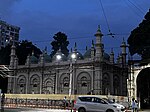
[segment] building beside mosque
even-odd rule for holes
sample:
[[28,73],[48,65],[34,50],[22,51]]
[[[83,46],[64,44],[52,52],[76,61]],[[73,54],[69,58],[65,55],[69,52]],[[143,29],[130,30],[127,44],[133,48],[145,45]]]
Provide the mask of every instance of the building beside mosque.
[[0,20],[0,50],[1,48],[1,47],[5,47],[5,46],[13,41],[14,42],[19,42],[19,35],[20,27],[12,25],[4,21]]
[[23,94],[70,94],[68,93],[75,94],[92,94],[105,95],[109,94],[114,95],[122,95],[127,96],[127,87],[128,69],[126,61],[126,48],[127,46],[124,40],[121,44],[120,49],[121,47],[121,52],[115,62],[113,48],[109,54],[105,52],[104,47],[102,40],[103,35],[99,26],[95,36],[95,42],[96,43],[92,42],[91,48],[86,50],[85,54],[82,54],[77,50],[76,43],[73,49],[67,58],[60,50],[51,58],[45,51],[41,54],[39,59],[36,58],[33,52],[32,56],[28,56],[26,60],[26,65],[18,65],[18,59],[15,52],[15,46],[12,46],[11,50],[9,70],[10,69],[14,71],[9,75],[13,75],[8,80],[8,93]]

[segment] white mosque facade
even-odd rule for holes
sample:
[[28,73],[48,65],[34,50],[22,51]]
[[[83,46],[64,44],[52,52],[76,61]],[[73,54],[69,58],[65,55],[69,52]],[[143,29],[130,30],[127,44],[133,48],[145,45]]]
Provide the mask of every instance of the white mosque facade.
[[[70,52],[69,56],[67,58],[60,50],[51,58],[45,51],[41,54],[39,60],[33,55],[27,57],[25,65],[18,65],[18,59],[15,52],[15,46],[12,46],[11,50],[10,61],[9,69],[14,71],[9,74],[14,77],[9,77],[8,82],[8,93],[19,94],[33,94],[31,93],[38,94],[69,94],[67,93],[76,94],[92,94],[105,95],[109,94],[114,95],[127,96],[127,87],[128,69],[126,61],[126,48],[127,46],[124,40],[121,44],[120,48],[121,48],[120,52],[121,52],[117,59],[117,61],[115,62],[113,49],[110,54],[104,53],[104,45],[102,39],[103,33],[102,35],[101,31],[99,26],[95,36],[96,42],[94,45],[93,41],[91,48],[87,50],[85,54],[83,55],[78,51],[75,44],[74,50]],[[74,54],[74,59],[71,58]]]

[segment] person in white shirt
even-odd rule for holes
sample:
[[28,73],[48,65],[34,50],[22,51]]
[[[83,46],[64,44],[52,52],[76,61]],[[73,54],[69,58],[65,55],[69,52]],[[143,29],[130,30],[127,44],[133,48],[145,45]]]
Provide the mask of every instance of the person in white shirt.
[[135,107],[135,112],[138,112],[138,103],[136,99],[135,101],[135,105],[134,109]]
[[132,112],[135,112],[135,100],[136,99],[132,98],[132,102],[131,106],[132,108]]

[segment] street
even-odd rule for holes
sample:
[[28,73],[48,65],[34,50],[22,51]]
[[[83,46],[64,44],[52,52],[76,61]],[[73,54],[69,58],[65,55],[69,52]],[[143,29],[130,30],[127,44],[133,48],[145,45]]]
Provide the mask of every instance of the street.
[[33,109],[29,108],[31,109],[27,108],[8,108],[3,110],[5,111],[3,112],[72,112],[70,110],[66,110],[54,109],[39,109],[31,108]]
[[[71,112],[71,110],[67,110],[55,109],[43,109],[31,108],[33,109],[29,108],[31,109],[27,108],[8,108],[3,111],[5,112]],[[142,111],[138,111],[141,112],[150,112],[150,110],[140,110]],[[131,111],[126,111],[129,112],[133,112]]]

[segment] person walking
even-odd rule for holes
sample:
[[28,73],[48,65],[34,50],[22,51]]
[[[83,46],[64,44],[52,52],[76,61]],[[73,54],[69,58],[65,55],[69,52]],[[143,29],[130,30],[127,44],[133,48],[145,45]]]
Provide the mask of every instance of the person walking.
[[135,112],[135,100],[136,99],[132,98],[132,102],[131,106],[132,108],[132,112]]
[[66,110],[67,102],[66,95],[63,100],[64,106],[65,111]]
[[136,99],[135,102],[135,112],[138,112],[138,103]]

